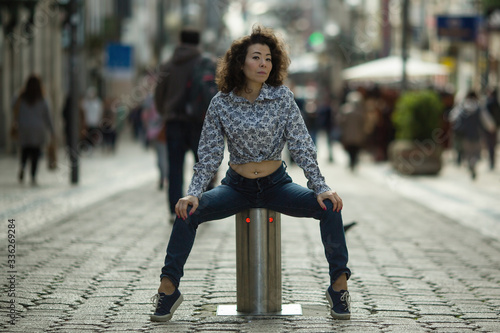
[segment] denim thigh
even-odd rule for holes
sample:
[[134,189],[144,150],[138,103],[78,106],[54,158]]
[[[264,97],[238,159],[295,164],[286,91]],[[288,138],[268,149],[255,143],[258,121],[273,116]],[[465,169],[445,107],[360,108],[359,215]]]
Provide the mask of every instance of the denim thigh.
[[286,215],[297,217],[311,217],[319,220],[324,212],[319,204],[313,191],[297,184],[293,183],[292,179],[288,174],[285,167],[283,165],[274,173],[266,177],[254,179],[245,178],[239,175],[233,170],[229,168],[224,179],[221,181],[221,185],[211,190],[204,193],[200,201],[198,209],[194,214],[198,216],[199,223],[212,220],[221,219],[235,214],[243,210],[251,208],[265,208],[277,211]]
[[184,222],[193,224],[195,228],[201,223],[209,221],[223,219],[236,214],[239,212],[252,207],[251,202],[241,193],[236,189],[231,186],[223,179],[222,184],[204,193],[201,198],[197,210]]
[[[201,198],[197,209],[186,223],[193,223],[196,227],[201,223],[208,221],[222,219],[234,215],[239,212],[251,208],[271,208],[268,201],[267,197],[271,198],[274,192],[279,192],[283,185],[292,183],[291,179],[286,172],[283,166],[272,174],[266,177],[254,179],[248,179],[236,173],[233,169],[229,168],[224,179],[222,179],[221,184],[213,189],[204,193]],[[296,216],[311,216],[306,213],[305,215],[289,214]],[[290,192],[290,196],[295,195]],[[314,193],[311,192],[314,198]],[[286,214],[284,211],[280,211]]]
[[267,190],[264,199],[266,208],[279,212],[283,214],[295,217],[308,217],[320,220],[324,212],[317,200],[317,197],[313,191],[293,182],[290,176],[286,175],[283,180]]

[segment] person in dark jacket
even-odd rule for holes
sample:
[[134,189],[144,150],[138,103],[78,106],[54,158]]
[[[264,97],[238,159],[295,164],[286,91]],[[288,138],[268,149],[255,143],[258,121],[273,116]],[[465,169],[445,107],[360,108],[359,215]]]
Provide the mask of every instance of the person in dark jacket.
[[484,130],[491,132],[495,130],[495,126],[492,118],[481,105],[475,92],[470,90],[463,102],[456,106],[450,113],[449,118],[453,125],[454,134],[462,138],[463,151],[472,179],[476,179],[476,165],[480,158],[481,152],[481,132]]
[[489,163],[490,170],[494,170],[496,162],[496,158],[495,154],[497,142],[497,131],[500,126],[500,104],[497,97],[498,95],[498,91],[499,90],[495,89],[490,91],[487,97],[486,105],[486,109],[489,113],[493,119],[495,123],[495,130],[491,131],[486,131],[485,135],[487,148],[488,149]]
[[14,120],[19,128],[19,143],[21,147],[21,163],[18,177],[19,182],[23,182],[25,169],[28,159],[31,161],[31,179],[32,185],[37,185],[36,178],[37,168],[42,149],[46,142],[48,132],[54,137],[54,130],[50,115],[48,103],[44,97],[42,85],[40,78],[35,75],[31,75],[27,80],[24,89],[16,103]]
[[171,216],[170,220],[172,224],[175,217],[175,206],[177,202],[183,195],[184,163],[186,151],[192,150],[196,162],[198,162],[197,150],[203,123],[203,119],[194,119],[187,114],[187,104],[189,83],[193,70],[202,57],[199,47],[200,35],[198,31],[190,29],[183,29],[180,34],[180,43],[169,60],[160,66],[157,85],[154,94],[154,102],[158,112],[166,122],[166,132],[168,163],[168,199]]

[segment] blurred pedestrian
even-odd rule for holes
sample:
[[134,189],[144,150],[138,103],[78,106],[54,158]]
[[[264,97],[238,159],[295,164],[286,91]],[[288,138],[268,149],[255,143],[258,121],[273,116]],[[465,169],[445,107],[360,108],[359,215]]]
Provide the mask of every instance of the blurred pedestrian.
[[103,105],[102,101],[98,95],[95,87],[89,87],[84,98],[83,98],[81,106],[83,110],[84,114],[87,141],[90,148],[95,146],[102,142],[102,132],[100,127],[103,115]]
[[[198,46],[200,39],[199,31],[191,29],[183,29],[180,34],[180,44],[175,49],[173,55],[168,61],[161,65],[154,96],[155,105],[158,112],[166,122],[166,127],[168,162],[168,199],[171,216],[170,220],[173,224],[175,213],[175,206],[178,200],[183,196],[184,178],[184,167],[185,155],[189,150],[193,152],[195,161],[198,162],[198,145],[203,124],[204,116],[211,98],[216,93],[215,76],[215,64],[209,57],[203,56]],[[198,91],[202,88],[208,87],[214,90],[212,92],[208,91],[208,101],[206,95],[207,91]],[[193,97],[195,92],[200,94]]]
[[328,154],[328,160],[330,163],[334,161],[333,152],[334,130],[336,126],[335,117],[333,116],[332,101],[330,97],[328,92],[326,92],[325,95],[320,103],[316,112],[317,115],[316,120],[317,125],[316,127],[319,132],[323,131],[326,139]]
[[142,144],[146,145],[147,141],[144,127],[142,120],[143,105],[142,102],[134,106],[130,111],[127,118],[132,128],[133,138],[138,141]]
[[316,115],[317,107],[315,101],[311,100],[308,93],[309,90],[315,90],[315,83],[311,82],[307,83],[305,87],[300,87],[296,86],[295,82],[289,80],[289,86],[294,95],[294,99],[300,111],[305,123],[308,132],[312,139],[315,144],[316,144],[318,128],[317,119],[317,113]]
[[115,108],[114,99],[112,98],[106,98],[103,105],[103,114],[101,122],[100,128],[102,135],[102,147],[105,153],[114,153],[116,148],[117,128],[117,116]]
[[29,159],[31,163],[31,181],[32,185],[37,185],[36,179],[38,163],[40,157],[47,138],[47,131],[51,136],[50,141],[55,141],[54,130],[50,114],[48,103],[44,96],[41,79],[35,75],[31,75],[27,80],[24,89],[15,104],[14,115],[14,121],[18,129],[18,141],[21,148],[21,159],[20,168],[18,176],[19,182],[23,183],[25,167]]
[[[212,100],[205,120],[199,148],[200,161],[194,166],[194,173],[187,195],[179,200],[175,208],[177,216],[171,234],[161,278],[161,283],[155,298],[156,311],[150,318],[154,321],[169,321],[183,299],[178,287],[183,274],[183,268],[191,251],[199,224],[228,217],[248,208],[268,208],[291,216],[316,218],[319,222],[322,241],[329,266],[330,284],[326,293],[332,316],[337,319],[350,319],[350,302],[347,281],[351,273],[347,267],[348,255],[341,214],[342,200],[325,182],[318,166],[315,146],[308,132],[291,90],[283,84],[290,61],[284,43],[269,29],[256,26],[251,35],[235,41],[220,61],[217,71],[217,81],[220,91]],[[287,173],[281,154],[285,143],[298,166],[302,168],[308,180],[308,188],[295,184]],[[225,146],[227,139],[230,158],[228,170],[222,184],[204,192],[223,159]]]
[[348,94],[346,103],[341,106],[337,121],[339,126],[341,135],[340,140],[349,157],[349,167],[351,171],[354,171],[359,159],[359,153],[365,142],[365,130],[364,132],[366,117],[363,107],[363,97],[360,92],[353,91]]
[[379,129],[382,122],[382,110],[384,106],[381,92],[378,86],[374,86],[366,91],[364,98],[364,106],[366,115],[366,119],[364,127],[364,130],[367,137],[366,144],[366,148],[373,156],[376,161],[381,161],[383,156],[382,156],[379,143]]
[[452,132],[452,128],[451,124],[449,120],[449,115],[454,106],[455,102],[455,98],[454,94],[448,91],[440,91],[440,97],[444,107],[443,114],[442,129],[444,134],[441,139],[441,144],[444,149],[448,149],[452,147],[452,142],[451,138],[453,133]]
[[487,97],[486,104],[486,110],[488,111],[495,123],[495,130],[491,131],[486,131],[485,134],[488,153],[489,159],[489,165],[491,171],[495,168],[496,160],[495,151],[496,153],[497,139],[497,133],[500,126],[500,105],[498,99],[498,89],[494,89],[489,92]]
[[[68,150],[70,146],[71,134],[72,136],[70,125],[70,120],[71,116],[70,114],[72,111],[71,98],[70,94],[67,94],[64,104],[62,112],[63,122],[64,123],[63,128],[66,146]],[[77,130],[78,132],[76,136],[77,142],[75,147],[79,146],[79,144],[86,138],[85,116],[80,104],[79,102],[77,113],[78,121],[78,126]]]
[[381,96],[382,101],[380,107],[379,123],[377,125],[377,133],[378,161],[388,161],[388,149],[389,145],[395,138],[395,129],[392,122],[392,114],[399,96],[398,90],[384,89]]
[[476,165],[480,158],[481,152],[481,133],[483,129],[489,132],[495,130],[494,121],[486,110],[480,104],[477,95],[474,91],[469,91],[463,101],[450,112],[450,120],[452,123],[453,130],[455,135],[460,137],[462,141],[463,153],[465,159],[472,179],[475,179],[477,175]]
[[155,151],[157,160],[157,165],[159,172],[159,177],[158,188],[162,190],[167,181],[167,175],[168,161],[166,141],[166,125],[157,111],[153,100],[153,96],[149,95],[145,100],[143,104],[142,120],[146,131],[146,138],[148,142],[148,146],[152,146]]

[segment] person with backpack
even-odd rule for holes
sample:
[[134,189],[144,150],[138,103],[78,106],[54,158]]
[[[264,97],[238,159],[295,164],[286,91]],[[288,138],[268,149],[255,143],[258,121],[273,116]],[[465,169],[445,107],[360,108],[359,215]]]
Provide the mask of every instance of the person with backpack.
[[478,99],[477,94],[473,91],[469,91],[464,100],[451,111],[449,116],[455,136],[461,137],[462,142],[463,154],[468,166],[473,181],[476,177],[476,165],[480,158],[481,152],[481,132],[484,130],[491,132],[495,130],[494,122],[491,116],[481,104]]
[[166,123],[166,135],[168,162],[168,203],[171,214],[170,220],[172,224],[175,216],[175,206],[178,200],[183,196],[185,155],[190,149],[193,153],[195,161],[198,162],[198,156],[197,151],[205,113],[211,99],[217,91],[214,81],[215,77],[215,64],[210,58],[203,56],[198,46],[200,39],[199,31],[185,28],[180,33],[180,43],[175,49],[171,58],[160,66],[154,96],[154,102],[159,114]]
[[493,119],[495,123],[496,129],[490,132],[486,131],[485,135],[488,153],[489,159],[489,164],[490,170],[494,170],[496,162],[496,158],[495,154],[497,142],[497,131],[500,126],[500,104],[497,97],[498,95],[498,91],[499,90],[495,89],[490,91],[487,97],[486,104],[486,109],[489,113]]

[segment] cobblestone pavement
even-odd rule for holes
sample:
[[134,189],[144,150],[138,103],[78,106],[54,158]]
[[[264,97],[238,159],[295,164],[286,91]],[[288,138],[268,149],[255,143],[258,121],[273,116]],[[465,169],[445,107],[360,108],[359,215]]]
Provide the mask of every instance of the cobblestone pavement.
[[64,150],[60,149],[58,155],[59,168],[55,171],[47,171],[46,160],[42,159],[39,164],[38,186],[34,187],[30,185],[29,175],[26,175],[25,183],[21,185],[17,182],[18,166],[18,159],[11,156],[0,156],[0,218],[5,219],[14,217],[22,222],[20,232],[37,230],[74,212],[105,199],[109,196],[124,190],[130,189],[154,179],[156,172],[154,167],[155,159],[152,151],[147,151],[137,143],[132,143],[130,139],[124,137],[115,154],[106,154],[98,150],[92,153],[84,153],[79,159],[79,181],[77,186],[70,185],[69,162]]
[[[466,195],[484,198],[498,194],[498,172],[480,174],[477,183],[468,181],[466,172],[453,167],[434,179],[427,177],[408,179],[392,175],[384,165],[363,165],[355,175],[347,171],[340,151],[336,151],[335,164],[322,163],[322,170],[344,200],[344,222],[357,221],[357,225],[347,233],[352,275],[349,286],[351,292],[353,313],[351,321],[335,321],[330,318],[324,293],[328,283],[327,268],[320,239],[318,221],[282,216],[283,304],[302,304],[303,315],[282,317],[216,316],[217,304],[236,304],[235,231],[233,218],[201,225],[180,286],[185,299],[169,323],[151,323],[148,316],[152,309],[150,299],[158,287],[159,275],[170,230],[164,195],[157,190],[152,156],[148,153],[132,147],[127,153],[98,164],[97,156],[84,160],[86,170],[100,170],[76,187],[50,183],[50,177],[32,194],[26,185],[20,189],[0,170],[2,230],[0,264],[2,275],[0,302],[0,331],[13,332],[369,332],[500,332],[500,238],[481,227],[473,227],[454,215],[455,202]],[[7,242],[9,218],[16,218],[15,282],[9,281]],[[470,199],[470,208],[479,220],[494,219],[498,212],[495,206],[486,209],[475,199]],[[297,166],[289,166],[289,172],[298,183],[306,182]],[[17,316],[11,325],[9,316],[12,308]],[[434,195],[441,195],[441,205],[437,206]],[[28,197],[18,206],[16,198]],[[65,204],[64,197],[70,198],[75,203]],[[12,165],[5,161],[0,161],[1,166]],[[115,180],[122,178],[126,186]]]

